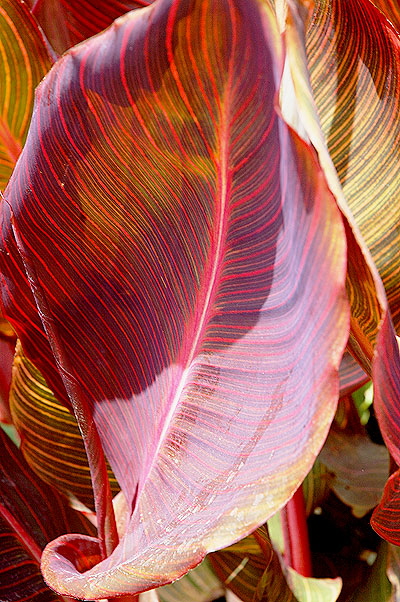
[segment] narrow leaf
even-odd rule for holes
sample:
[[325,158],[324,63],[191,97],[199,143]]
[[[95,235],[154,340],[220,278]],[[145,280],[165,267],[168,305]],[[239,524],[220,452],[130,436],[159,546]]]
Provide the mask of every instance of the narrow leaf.
[[35,21],[30,14],[27,6],[22,2],[15,0],[0,0],[0,79],[1,83],[0,92],[0,189],[4,190],[26,138],[32,112],[35,88],[50,68],[52,62],[42,34]]
[[[387,266],[396,279],[400,271],[396,268],[398,241],[397,217],[393,223],[392,202],[385,197],[388,187],[398,191],[399,172],[392,162],[397,163],[398,144],[393,141],[386,147],[386,128],[398,106],[399,97],[396,74],[399,64],[399,43],[397,34],[380,12],[367,2],[362,2],[366,20],[361,31],[356,15],[360,9],[360,3],[339,3],[335,0],[325,12],[319,10],[325,3],[317,3],[317,13],[327,31],[331,31],[336,18],[339,39],[345,40],[348,26],[353,22],[356,34],[350,36],[356,52],[348,53],[344,44],[336,49],[337,40],[328,35],[324,38],[317,16],[315,20],[320,39],[326,40],[327,47],[322,54],[320,42],[314,59],[318,62],[318,53],[325,56],[330,51],[335,62],[340,54],[340,48],[347,58],[343,63],[343,89],[348,91],[348,101],[338,117],[346,114],[352,127],[356,128],[355,109],[358,102],[354,82],[359,82],[369,100],[360,104],[359,116],[363,119],[362,137],[369,119],[379,123],[383,130],[378,128],[384,144],[371,146],[372,168],[365,170],[359,154],[349,155],[348,133],[352,130],[347,124],[342,146],[345,169],[341,171],[341,184],[358,182],[358,172],[351,174],[350,166],[361,170],[366,183],[376,167],[379,184],[356,186],[352,206],[357,218],[357,208],[365,213],[372,228],[364,233],[373,252],[373,243],[368,238],[375,226],[375,215],[388,216],[390,222],[379,226],[387,235],[384,244]],[[400,364],[399,349],[381,281],[348,207],[325,144],[325,140],[317,114],[304,53],[304,23],[308,11],[298,10],[299,5],[294,2],[287,21],[288,54],[291,62],[291,73],[297,94],[298,106],[307,134],[317,149],[329,183],[344,214],[348,248],[348,267],[347,288],[352,310],[349,348],[367,373],[372,373],[374,384],[376,413],[386,445],[398,464],[400,460],[399,449],[400,425],[397,403],[400,393]],[[382,502],[374,514],[372,524],[379,534],[396,544],[399,540],[397,527],[400,505],[400,476],[396,475],[388,481]],[[380,267],[395,320],[397,309],[396,294],[385,276],[385,268]],[[380,166],[394,165],[392,170],[383,181],[379,179],[384,173]],[[399,129],[397,117],[388,135],[398,136]],[[366,203],[362,200],[367,189],[372,191]],[[381,56],[385,58],[388,67],[378,64]],[[381,257],[380,252],[375,257],[378,264]],[[351,186],[345,193],[350,196]],[[347,78],[351,73],[353,80]]]
[[[75,537],[58,540],[44,551],[43,571],[51,586],[68,595],[99,597],[139,591],[173,580],[200,562],[208,551],[223,547],[254,529],[287,501],[309,471],[333,418],[338,394],[338,368],[348,334],[348,308],[344,292],[345,250],[342,220],[311,149],[291,130],[274,110],[281,69],[281,50],[275,20],[267,7],[251,0],[232,3],[162,0],[143,10],[131,12],[104,33],[76,47],[59,61],[38,91],[35,116],[24,153],[6,195],[13,211],[13,229],[9,205],[4,204],[2,269],[5,281],[4,304],[26,351],[53,390],[60,387],[57,365],[86,437],[96,430],[129,505],[126,533],[112,554],[85,574],[77,570],[72,550],[90,546],[95,556],[97,543]],[[27,276],[12,267],[21,266],[16,245],[21,254],[39,311],[28,296]],[[17,315],[20,304],[29,315],[23,324]],[[52,345],[53,357],[47,348],[40,320]]]

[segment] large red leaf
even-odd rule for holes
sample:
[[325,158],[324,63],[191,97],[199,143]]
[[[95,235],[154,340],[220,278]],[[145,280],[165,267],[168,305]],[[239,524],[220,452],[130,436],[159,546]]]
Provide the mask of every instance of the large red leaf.
[[[3,205],[3,298],[7,315],[20,334],[25,351],[42,371],[52,389],[68,404],[57,366],[86,439],[96,430],[128,502],[126,534],[112,554],[84,574],[75,568],[75,555],[87,546],[98,556],[98,542],[74,536],[59,539],[44,552],[43,571],[54,588],[74,596],[99,598],[146,589],[174,579],[199,562],[207,551],[225,546],[254,529],[288,500],[305,476],[323,442],[335,410],[338,392],[337,371],[348,334],[348,311],[344,291],[346,263],[343,223],[311,148],[290,130],[274,110],[282,55],[274,18],[266,6],[253,1],[162,1],[121,18],[111,29],[70,51],[57,64],[38,91],[36,110],[28,141]],[[93,459],[99,449],[90,443],[86,446]],[[38,308],[30,295],[28,280]]]

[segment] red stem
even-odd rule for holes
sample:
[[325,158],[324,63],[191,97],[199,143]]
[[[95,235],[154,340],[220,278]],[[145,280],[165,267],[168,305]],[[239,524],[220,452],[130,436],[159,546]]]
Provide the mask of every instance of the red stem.
[[301,486],[295,493],[281,512],[283,534],[284,538],[286,563],[303,576],[308,577],[312,577],[312,567],[310,549],[303,492]]

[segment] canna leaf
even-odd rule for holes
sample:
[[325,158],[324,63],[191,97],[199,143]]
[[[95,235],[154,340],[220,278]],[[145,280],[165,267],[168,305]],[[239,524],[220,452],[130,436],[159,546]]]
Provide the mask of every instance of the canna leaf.
[[211,602],[220,598],[224,595],[224,587],[213,571],[211,563],[207,557],[201,564],[180,579],[168,585],[158,588],[156,591],[160,602],[175,602],[182,599],[186,602]]
[[[338,392],[337,372],[348,334],[348,309],[344,293],[345,257],[343,223],[311,149],[274,112],[281,67],[281,41],[269,6],[249,0],[236,2],[163,1],[119,19],[111,29],[71,50],[56,65],[38,91],[36,110],[27,144],[6,195],[13,212],[13,230],[9,205],[4,203],[2,262],[6,314],[16,328],[26,352],[62,403],[68,404],[64,384],[86,439],[97,432],[129,507],[126,532],[112,554],[84,574],[76,569],[74,554],[88,544],[97,555],[99,543],[73,536],[55,541],[44,553],[43,572],[50,585],[66,595],[101,598],[147,589],[173,580],[200,562],[208,551],[223,547],[254,529],[287,501],[309,471],[333,418]],[[101,495],[101,478],[96,486],[98,448],[86,441],[95,482],[95,495]],[[105,512],[100,520],[100,540],[105,537],[110,515]],[[30,282],[38,309],[29,293]]]
[[0,92],[0,190],[4,190],[24,143],[27,133],[33,108],[34,90],[49,69],[52,63],[43,35],[24,3],[16,0],[0,0],[0,79],[1,83]]
[[[308,3],[292,1],[289,6],[286,35],[291,86],[295,90],[297,103],[292,115],[285,106],[281,109],[295,127],[301,126],[302,135],[311,141],[317,150],[330,187],[334,193],[343,214],[348,246],[348,262],[347,289],[351,306],[351,326],[348,348],[366,372],[373,375],[376,411],[384,439],[391,454],[400,461],[398,441],[400,430],[397,403],[400,393],[400,363],[399,350],[382,283],[348,206],[326,145],[317,112],[310,81],[304,49],[305,31],[304,25],[309,9]],[[372,99],[383,98],[374,114],[374,100],[366,104],[371,114],[390,120],[398,99],[397,80],[395,74],[399,64],[399,46],[397,34],[376,8],[364,1],[366,21],[371,23],[359,39],[356,54],[357,67],[355,76],[366,75],[366,69],[371,68]],[[380,533],[389,534],[388,525],[395,522],[400,503],[398,498],[400,485],[389,480],[384,500],[385,510],[381,507],[375,515],[374,528]],[[399,147],[389,148],[384,143],[382,148],[374,146],[371,151],[385,166],[390,162],[393,166],[389,188],[399,189],[397,163],[393,162]],[[388,82],[389,96],[382,88],[382,75],[373,66],[373,58],[381,54],[371,54],[370,48],[378,48],[382,40],[389,67],[383,76]],[[388,232],[386,252],[391,260],[398,261],[396,227]],[[347,23],[352,22],[356,4],[352,1],[341,5],[346,16],[350,10]],[[336,54],[334,38],[328,34],[325,40],[335,58]],[[346,27],[346,20],[339,11],[336,15],[339,27]],[[391,294],[390,288],[381,270],[390,302]],[[329,8],[325,22],[331,25],[332,14]],[[396,312],[396,302],[392,295],[391,310]],[[356,176],[349,177],[346,170],[345,179],[350,183]],[[354,91],[352,87],[349,98],[354,99]],[[392,131],[398,132],[397,122]],[[338,3],[334,2],[331,6],[338,8]],[[383,131],[380,136],[386,141]],[[393,272],[397,278],[398,269]],[[354,56],[350,52],[346,57]],[[348,152],[348,145],[343,147]],[[317,20],[315,27],[319,27]]]
[[344,356],[343,356],[340,368],[340,396],[343,397],[349,395],[358,389],[368,381],[369,379],[368,375],[364,372],[358,363],[354,359],[349,352],[345,352]]
[[85,39],[98,33],[110,25],[118,17],[131,10],[146,6],[153,0],[135,0],[131,1],[121,0],[77,0],[30,0],[31,10],[45,33],[55,51],[61,54],[69,48]]
[[63,599],[54,592],[44,583],[42,575],[40,571],[39,562],[34,560],[21,544],[15,533],[5,521],[0,517],[0,543],[1,541],[0,564],[1,577],[0,584],[0,592],[1,600],[8,602],[19,602],[23,600],[31,602],[59,602]]
[[383,14],[394,26],[400,32],[400,12],[399,5],[397,0],[372,0],[374,5],[380,10]]
[[336,494],[343,502],[352,507],[353,514],[358,517],[362,517],[377,505],[380,500],[381,494],[389,475],[389,457],[387,449],[383,446],[372,443],[368,437],[354,434],[341,433],[332,429],[321,451],[319,458],[332,474],[331,486]]
[[[283,559],[280,560],[279,555],[272,547],[265,528],[261,527],[252,535],[230,547],[210,555],[210,559],[218,576],[238,597],[243,602],[336,602],[341,592],[342,582],[340,578],[332,579],[320,579],[304,577],[291,568],[286,566]],[[264,551],[261,551],[259,543],[261,539]]]
[[[24,354],[22,348],[18,344],[13,367],[13,381],[10,394],[10,401],[12,420],[21,438],[21,451],[32,469],[45,481],[68,496],[72,495],[91,510],[94,506],[92,484],[85,449],[77,423],[70,411],[57,401],[40,373]],[[112,490],[115,494],[119,489],[111,470],[109,474]]]
[[0,599],[9,602],[18,602],[24,600],[35,602],[48,602],[61,599],[45,585],[39,567],[42,550],[50,540],[64,533],[72,531],[93,535],[95,530],[79,513],[72,511],[56,492],[38,479],[31,471],[24,460],[20,451],[0,428],[0,569],[2,577],[0,581]]
[[[346,200],[382,278],[395,326],[400,330],[400,232],[398,226],[400,215],[399,161],[400,157],[400,88],[398,83],[400,75],[400,52],[399,35],[369,0],[351,0],[344,2],[340,0],[317,0],[306,35],[308,60],[314,96],[331,157],[337,171]],[[378,6],[390,14],[397,13],[397,26],[399,12],[390,1],[377,2]]]
[[[296,598],[287,583],[280,564],[279,558],[272,546],[265,527],[260,527],[255,534],[250,535],[239,542],[227,548],[214,553],[209,556],[212,565],[218,577],[242,602],[296,602]],[[263,550],[259,546],[262,541]]]

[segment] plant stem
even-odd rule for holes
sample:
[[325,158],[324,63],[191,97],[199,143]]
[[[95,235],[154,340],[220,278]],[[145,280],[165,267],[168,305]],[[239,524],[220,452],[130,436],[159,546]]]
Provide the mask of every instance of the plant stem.
[[303,576],[308,577],[312,577],[312,567],[307,524],[306,519],[305,506],[302,487],[298,489],[281,512],[282,524],[285,548],[285,557],[287,564]]

